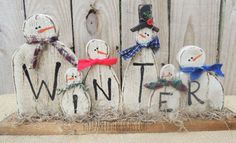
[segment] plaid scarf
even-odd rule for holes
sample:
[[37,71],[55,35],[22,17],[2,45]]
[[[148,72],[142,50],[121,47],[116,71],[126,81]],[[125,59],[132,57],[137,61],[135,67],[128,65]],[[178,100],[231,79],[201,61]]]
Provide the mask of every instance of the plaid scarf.
[[202,74],[204,72],[212,72],[219,76],[220,76],[224,77],[224,73],[221,70],[222,64],[215,64],[208,66],[204,65],[206,66],[196,67],[184,67],[179,69],[182,71],[182,72],[190,74],[190,77],[191,81],[197,80]]
[[26,38],[28,44],[39,44],[35,50],[34,53],[31,63],[32,63],[32,68],[34,69],[36,68],[41,55],[43,50],[45,49],[44,47],[49,44],[50,44],[57,49],[60,54],[69,62],[74,66],[77,66],[77,59],[74,55],[69,53],[64,49],[65,45],[59,41],[58,42],[58,37],[54,37],[42,39],[34,37],[28,37],[30,38]]
[[143,48],[151,48],[154,53],[156,53],[160,47],[159,39],[158,37],[154,37],[146,46],[144,45],[142,45],[136,42],[136,45],[135,45],[130,48],[124,50],[120,52],[121,58],[122,56],[124,60],[128,60],[128,59],[133,57],[134,56]]
[[176,89],[182,92],[186,92],[187,91],[187,87],[183,84],[181,80],[177,79],[169,80],[163,79],[159,79],[158,81],[145,84],[144,86],[149,89],[153,89],[154,90],[159,89],[165,86],[171,86]]

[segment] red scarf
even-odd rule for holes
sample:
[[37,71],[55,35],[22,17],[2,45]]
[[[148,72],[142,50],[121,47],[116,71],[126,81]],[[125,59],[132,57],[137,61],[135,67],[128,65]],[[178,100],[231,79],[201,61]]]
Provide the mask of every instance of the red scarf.
[[78,70],[80,71],[88,67],[95,65],[104,65],[109,66],[113,65],[117,63],[117,58],[107,58],[103,59],[80,59],[78,62]]

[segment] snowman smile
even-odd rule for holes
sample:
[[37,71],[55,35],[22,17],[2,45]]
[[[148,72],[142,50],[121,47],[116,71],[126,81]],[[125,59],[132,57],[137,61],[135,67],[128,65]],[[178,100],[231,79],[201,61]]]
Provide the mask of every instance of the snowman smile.
[[193,61],[195,61],[201,57],[203,55],[201,54],[197,55],[197,56],[193,58]]
[[42,33],[46,31],[54,28],[54,26],[48,26],[50,27],[46,27],[42,29],[38,30],[38,33]]
[[108,54],[102,51],[97,51],[98,54],[106,55]]

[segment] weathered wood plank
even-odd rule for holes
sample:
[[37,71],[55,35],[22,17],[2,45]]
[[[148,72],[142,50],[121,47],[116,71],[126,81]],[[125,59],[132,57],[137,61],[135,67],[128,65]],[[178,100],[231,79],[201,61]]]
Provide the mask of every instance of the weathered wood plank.
[[[86,58],[87,56],[85,51],[87,42],[92,39],[100,39],[106,41],[107,43],[110,47],[110,56],[112,57],[116,57],[120,56],[116,53],[119,51],[120,47],[120,40],[119,9],[119,0],[101,0],[97,1],[93,0],[74,0],[72,1],[73,9],[73,18],[74,32],[75,48],[76,54],[77,54],[79,58]],[[120,72],[120,68],[119,64],[117,64],[113,66],[115,71],[119,78]]]
[[[156,60],[160,68],[161,63],[168,63],[168,46],[169,48],[168,41],[169,32],[168,17],[168,0],[121,0],[121,23],[122,29],[121,33],[122,39],[122,50],[123,50],[135,44],[135,35],[134,33],[130,31],[130,29],[138,24],[138,5],[141,4],[152,4],[152,11],[154,21],[154,25],[160,28],[160,30],[157,34],[160,40],[161,47],[157,54],[156,55],[157,60]],[[128,62],[123,60],[122,63],[122,70],[124,74],[124,72],[127,66]]]
[[72,32],[72,25],[71,14],[70,1],[68,0],[67,1],[63,0],[42,0],[38,1],[32,0],[25,0],[26,16],[27,17],[32,16],[30,15],[41,13],[49,15],[53,18],[56,24],[59,28],[59,39],[69,47],[73,47]]
[[23,2],[19,0],[10,0],[8,1],[1,1],[0,4],[1,13],[0,14],[0,66],[0,94],[9,93],[13,93],[13,81],[11,71],[11,58],[14,51],[17,48],[24,42],[22,31],[22,24],[24,19],[24,15]]
[[217,50],[218,42],[219,26],[220,0],[179,0],[177,1],[171,1],[170,20],[170,63],[177,65],[176,59],[176,55],[179,49],[186,45],[196,45],[202,48],[206,51],[206,55],[209,57],[206,60],[206,64],[212,64],[216,62]]
[[[29,123],[25,124],[17,125],[15,118],[15,113],[7,119],[1,122],[0,123],[0,134],[3,135],[69,135],[92,134],[97,134],[104,133],[108,134],[121,133],[149,133],[166,132],[170,132],[183,131],[177,126],[171,123],[163,122],[152,123],[130,122],[101,122],[79,123],[66,123],[62,121],[44,122]],[[191,119],[193,120],[184,122],[184,126],[187,131],[201,131],[232,130],[236,130],[236,119],[226,121],[216,120],[203,120]]]
[[221,26],[222,32],[220,51],[220,62],[224,64],[223,66],[223,70],[225,73],[224,85],[226,94],[227,94],[231,95],[236,94],[236,90],[235,85],[236,79],[231,77],[235,77],[236,70],[236,66],[234,62],[235,62],[236,58],[235,54],[236,50],[235,48],[236,42],[236,26],[235,28],[236,22],[236,0],[226,0],[224,4],[223,10],[224,12],[222,20],[222,28]]

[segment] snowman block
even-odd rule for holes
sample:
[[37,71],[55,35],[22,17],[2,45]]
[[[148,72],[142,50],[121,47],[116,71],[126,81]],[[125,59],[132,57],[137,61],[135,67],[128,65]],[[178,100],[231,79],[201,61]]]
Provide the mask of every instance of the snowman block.
[[37,14],[28,18],[24,23],[23,28],[23,32],[26,39],[26,43],[21,46],[14,54],[12,59],[13,71],[13,75],[16,94],[17,102],[17,107],[19,115],[24,116],[22,117],[30,116],[34,114],[45,115],[50,115],[61,114],[60,102],[61,98],[60,96],[57,96],[57,87],[65,84],[64,77],[59,75],[65,74],[67,68],[73,67],[77,65],[77,58],[71,50],[58,40],[58,30],[53,20],[50,16],[42,14]]
[[183,84],[181,80],[176,77],[176,73],[177,73],[176,69],[173,64],[168,64],[164,66],[163,66],[160,71],[160,78],[158,81],[145,84],[145,88],[152,89],[153,91],[150,96],[148,111],[148,113],[154,115],[160,112],[168,112],[169,118],[173,118],[180,105],[180,101],[181,93],[183,92],[187,92],[187,87]]
[[119,111],[120,107],[119,108],[120,102],[120,86],[119,81],[116,74],[111,66],[117,62],[117,58],[110,58],[109,55],[109,46],[105,43],[107,42],[97,39],[93,39],[88,42],[86,47],[86,51],[89,58],[90,59],[80,59],[78,63],[78,70],[80,71],[88,67],[90,67],[85,78],[85,82],[88,87],[88,90],[90,97],[92,105],[92,110],[98,112],[103,112],[109,110],[116,112]]
[[63,112],[66,117],[79,117],[87,115],[90,112],[91,104],[89,95],[86,92],[86,88],[83,82],[82,81],[82,73],[78,72],[77,69],[78,68],[70,68],[66,71],[65,76],[66,85],[61,89],[57,89],[61,92],[57,93],[61,96],[62,96],[61,103],[61,107]]
[[189,112],[195,112],[193,111],[202,112],[211,109],[221,110],[223,108],[224,98],[224,92],[223,87],[221,83],[218,78],[220,76],[224,76],[223,72],[221,70],[222,64],[216,64],[208,66],[205,63],[206,56],[205,51],[201,48],[196,46],[190,45],[191,46],[186,46],[181,49],[178,53],[177,56],[177,60],[180,66],[180,68],[179,77],[188,88],[188,93],[184,95],[184,102],[183,106],[187,106],[186,107]]
[[155,59],[155,54],[160,47],[159,39],[155,34],[160,30],[153,25],[153,19],[152,14],[151,5],[139,5],[139,24],[131,29],[132,32],[136,32],[136,45],[133,46],[120,52],[121,57],[125,60],[130,60],[125,71],[123,80],[122,91],[122,98],[123,110],[125,113],[141,111],[139,110],[143,109],[147,110],[149,101],[149,97],[152,91],[146,88],[143,88],[143,84],[148,82],[151,80],[158,80],[158,68],[157,63]]

